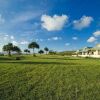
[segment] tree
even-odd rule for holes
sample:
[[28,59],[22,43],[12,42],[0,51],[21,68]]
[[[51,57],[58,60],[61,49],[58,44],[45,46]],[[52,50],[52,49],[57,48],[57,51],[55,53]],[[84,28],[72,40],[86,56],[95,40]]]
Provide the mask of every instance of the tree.
[[17,46],[13,46],[13,51],[17,52],[19,55],[21,53],[21,49]]
[[26,49],[23,51],[27,54],[30,53],[30,50]]
[[15,46],[11,43],[7,43],[9,44],[3,46],[3,51],[7,51],[9,57],[10,55],[11,57],[11,51],[14,51],[18,53],[19,55],[21,53],[21,49],[17,46]]
[[26,49],[24,51],[27,55],[27,49]]
[[27,54],[31,53],[29,52],[31,51],[27,49]]
[[30,53],[30,50],[26,49],[23,51],[27,54]]
[[46,51],[46,55],[49,50],[47,47],[46,47],[43,49]]
[[35,42],[31,42],[28,46],[29,49],[33,49],[33,56],[35,56],[34,49],[36,49],[34,48],[39,49],[39,44],[38,44]]
[[3,46],[3,51],[7,51],[9,56],[11,56],[11,51],[13,51],[13,44],[12,43],[8,43],[8,44]]
[[38,50],[40,51],[37,53],[42,54],[45,52],[43,50]]
[[56,53],[56,51],[50,50],[49,53],[51,55],[55,55]]
[[28,50],[28,53],[30,53],[30,50]]

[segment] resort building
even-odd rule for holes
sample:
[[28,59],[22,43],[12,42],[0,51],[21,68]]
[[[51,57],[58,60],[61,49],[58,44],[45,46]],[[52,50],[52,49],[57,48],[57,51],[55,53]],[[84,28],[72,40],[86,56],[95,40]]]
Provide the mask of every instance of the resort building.
[[86,47],[82,49],[76,51],[76,55],[82,57],[89,57],[100,58],[100,44],[99,44],[94,47]]

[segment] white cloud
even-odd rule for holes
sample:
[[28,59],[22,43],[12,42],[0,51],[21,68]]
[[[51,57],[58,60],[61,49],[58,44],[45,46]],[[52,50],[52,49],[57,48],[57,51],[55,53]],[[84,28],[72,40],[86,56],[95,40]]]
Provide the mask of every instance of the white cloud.
[[20,44],[16,41],[14,40],[12,41],[13,45],[19,46],[17,45]]
[[45,40],[43,39],[35,39],[36,42],[40,41],[38,42],[43,42]]
[[43,39],[40,39],[41,42],[43,42]]
[[4,34],[3,36],[3,33],[0,37],[1,38],[0,42],[4,43],[2,44],[7,44],[9,42],[14,43],[12,44],[17,46],[20,45],[27,45],[29,42],[25,40],[19,41],[17,41],[13,35]]
[[4,35],[2,35],[2,36],[5,41],[9,41],[10,43],[10,40],[14,40],[15,39],[13,35],[9,36],[11,35],[6,34]]
[[51,37],[53,38],[48,38],[48,41],[53,40],[57,41],[58,40],[62,40],[62,38],[60,37]]
[[67,15],[63,15],[61,16],[55,15],[52,17],[48,15],[42,15],[41,19],[42,23],[42,25],[41,23],[42,27],[49,31],[55,31],[60,30],[64,27],[65,23],[69,22],[68,21],[68,16]]
[[92,36],[86,41],[91,43],[96,41],[96,38]]
[[52,37],[52,40],[61,40],[63,38],[59,37]]
[[14,36],[10,36],[10,37],[13,41],[14,37]]
[[5,36],[7,37],[10,36],[6,34]]
[[3,39],[6,41],[10,38],[8,37],[10,36],[6,35],[2,37],[4,38]]
[[78,40],[78,37],[72,37],[73,40]]
[[65,46],[69,46],[71,44],[69,43],[65,43]]
[[26,41],[21,41],[20,44],[22,45],[26,45],[30,42]]
[[93,18],[89,16],[82,16],[82,18],[78,20],[74,20],[73,22],[74,28],[80,30],[84,28],[89,27],[91,23],[93,20]]
[[99,30],[95,32],[92,34],[97,37],[100,36],[100,30]]
[[0,24],[3,24],[5,21],[5,19],[3,18],[1,14],[0,15]]
[[46,40],[50,41],[52,39],[49,38]]
[[6,33],[0,33],[0,51],[2,51],[3,44],[4,45],[5,45],[9,43],[12,43],[17,46],[20,44],[14,39],[14,36],[10,35],[9,35]]
[[15,14],[17,15],[13,18],[14,19],[10,21],[13,23],[21,23],[26,22],[35,18],[41,15],[43,11],[39,10],[41,11],[38,11],[34,13],[34,11],[30,11],[22,12],[18,14]]
[[34,40],[39,41],[39,39],[36,39]]

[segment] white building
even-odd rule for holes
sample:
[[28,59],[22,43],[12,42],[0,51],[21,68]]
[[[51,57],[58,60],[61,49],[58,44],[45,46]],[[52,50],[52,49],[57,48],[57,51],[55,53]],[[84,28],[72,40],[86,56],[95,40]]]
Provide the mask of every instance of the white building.
[[99,44],[94,47],[86,47],[82,49],[76,51],[77,56],[84,57],[89,57],[100,58],[100,44]]

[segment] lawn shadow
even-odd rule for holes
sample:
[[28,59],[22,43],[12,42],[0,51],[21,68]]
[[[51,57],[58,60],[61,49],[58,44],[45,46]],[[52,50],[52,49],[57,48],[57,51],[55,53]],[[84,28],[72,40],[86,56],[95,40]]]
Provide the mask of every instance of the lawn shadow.
[[7,60],[5,61],[10,60],[15,60],[12,58],[8,57],[4,58],[6,57],[0,57],[0,61],[4,61]]
[[10,64],[31,64],[35,65],[40,64],[49,64],[62,65],[75,65],[75,63],[69,62],[38,62],[34,61],[36,62],[28,61],[4,61],[0,62],[0,63],[4,63],[5,65],[5,63]]

